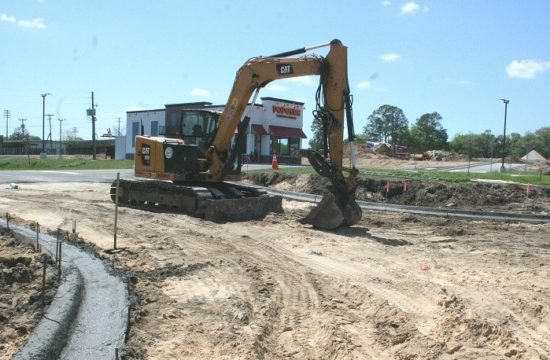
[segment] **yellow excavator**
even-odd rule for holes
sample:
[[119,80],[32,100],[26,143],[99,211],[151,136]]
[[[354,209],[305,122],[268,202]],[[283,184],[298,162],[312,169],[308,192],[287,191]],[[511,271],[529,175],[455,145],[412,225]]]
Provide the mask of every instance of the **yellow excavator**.
[[[251,104],[254,105],[260,89],[275,80],[317,74],[319,78],[314,115],[322,126],[323,154],[310,150],[303,151],[312,167],[321,175],[329,178],[332,184],[320,202],[301,222],[321,229],[334,229],[355,224],[361,219],[361,210],[355,200],[358,172],[355,166],[354,135],[350,94],[347,73],[347,48],[338,39],[328,43],[299,49],[265,57],[250,58],[238,71],[229,98],[222,112],[199,109],[183,109],[178,124],[167,129],[165,137],[137,136],[135,144],[135,177],[142,180],[119,180],[118,202],[138,206],[167,207],[192,215],[215,221],[238,221],[263,218],[268,212],[282,212],[282,199],[260,188],[239,183],[242,163],[240,155],[243,151],[250,118],[249,114],[244,114],[250,98],[254,94]],[[352,166],[348,168],[343,166],[344,130],[346,118]],[[330,46],[327,56],[310,55],[296,56],[323,46]],[[116,199],[116,181],[111,188],[111,198]]]

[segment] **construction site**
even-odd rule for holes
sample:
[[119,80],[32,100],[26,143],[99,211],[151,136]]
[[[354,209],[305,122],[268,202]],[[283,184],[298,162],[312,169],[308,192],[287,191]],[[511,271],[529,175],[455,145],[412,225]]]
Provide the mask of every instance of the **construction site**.
[[[401,211],[364,210],[359,224],[328,231],[298,222],[313,207],[312,203],[283,199],[283,213],[271,213],[259,220],[218,223],[179,213],[119,207],[117,251],[113,251],[114,207],[107,183],[27,183],[14,189],[6,184],[0,188],[0,211],[10,214],[12,223],[31,228],[40,223],[40,232],[53,234],[59,228],[66,236],[65,241],[100,259],[127,284],[129,289],[127,339],[116,355],[127,359],[259,359],[323,359],[504,358],[547,359],[550,355],[550,294],[548,284],[550,257],[550,223],[546,221],[465,219],[449,216],[427,216]],[[411,183],[411,192],[395,195],[392,201],[383,200],[383,192],[366,180],[358,190],[358,198],[443,209],[456,207],[487,213],[501,212],[547,216],[550,210],[550,188],[534,187],[529,198],[523,185],[471,183],[462,186],[437,183]],[[29,285],[32,271],[41,272],[34,250],[10,243],[10,234],[3,231],[2,260],[4,283],[0,303],[3,324],[0,339],[3,359],[9,359],[22,346],[40,317],[41,307],[31,305],[41,284]],[[269,181],[273,189],[315,193],[321,181],[317,175],[286,176],[274,170],[250,176],[250,181]],[[382,166],[395,166],[396,160],[368,160]],[[12,268],[7,266],[9,258],[29,258]],[[6,286],[7,273],[18,275]],[[49,279],[49,285],[55,293],[55,280]]]
[[[547,184],[547,163],[519,165],[537,184],[507,175],[508,182],[478,179],[470,173],[472,156],[434,160],[427,153],[412,157],[405,146],[388,144],[380,154],[356,144],[346,47],[338,38],[329,42],[272,55],[249,58],[238,70],[226,103],[222,107],[172,106],[154,112],[147,135],[138,111],[127,144],[131,144],[132,170],[81,170],[65,168],[11,172],[0,186],[0,324],[0,359],[481,359],[550,359],[550,188]],[[274,80],[311,76],[319,78],[312,114],[317,127],[317,146],[301,147],[302,125],[295,122],[303,103],[262,97],[277,119],[267,127],[251,120],[259,91]],[[247,156],[253,148],[272,165],[248,171]],[[435,171],[468,173],[445,181],[434,178]],[[326,57],[308,53],[321,47],[329,48]],[[43,151],[35,164],[46,166],[47,153]],[[279,165],[277,154],[287,154],[288,163]],[[503,143],[501,172],[506,173],[505,152]],[[494,158],[479,164],[492,168]],[[283,120],[294,122],[294,127],[283,127]],[[157,131],[164,116],[163,133]],[[95,122],[95,107],[89,114]]]

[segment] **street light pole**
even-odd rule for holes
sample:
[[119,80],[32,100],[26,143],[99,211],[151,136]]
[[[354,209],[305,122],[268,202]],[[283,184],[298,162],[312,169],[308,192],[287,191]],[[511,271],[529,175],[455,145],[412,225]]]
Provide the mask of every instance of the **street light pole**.
[[61,159],[63,158],[63,154],[62,137],[62,122],[66,119],[58,118],[60,130],[59,135],[59,159]]
[[45,93],[41,94],[43,101],[42,116],[43,120],[42,139],[42,153],[45,153],[45,98],[49,95],[51,95],[51,93]]
[[506,132],[506,128],[507,110],[507,106],[509,102],[509,100],[505,99],[498,99],[500,100],[504,103],[505,107],[504,120],[503,142],[502,149],[502,164],[500,170],[501,173],[505,173],[506,171],[504,163],[505,161],[505,150]]

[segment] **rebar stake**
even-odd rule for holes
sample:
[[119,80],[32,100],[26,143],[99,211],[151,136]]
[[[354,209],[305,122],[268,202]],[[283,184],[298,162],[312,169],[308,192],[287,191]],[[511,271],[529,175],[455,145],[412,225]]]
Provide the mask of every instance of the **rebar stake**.
[[43,260],[43,267],[42,286],[42,295],[41,293],[42,307],[46,306],[45,305],[45,297],[46,279],[47,261],[46,257],[44,255]]
[[117,172],[116,187],[115,200],[115,204],[114,225],[114,242],[113,249],[117,250],[117,229],[118,209],[118,200],[119,190],[120,178],[120,174],[121,173]]

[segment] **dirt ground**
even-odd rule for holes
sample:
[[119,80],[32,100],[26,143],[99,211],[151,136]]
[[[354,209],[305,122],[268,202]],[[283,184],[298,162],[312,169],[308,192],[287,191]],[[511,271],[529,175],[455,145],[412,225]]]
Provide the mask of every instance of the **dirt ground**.
[[[56,285],[56,279],[52,267],[53,263],[50,258],[35,251],[31,246],[18,243],[7,231],[0,231],[0,360],[10,359],[26,341],[32,328],[41,317],[43,308],[42,300],[47,307],[55,293]],[[48,266],[44,299],[42,299],[42,286],[43,262],[45,258]]]
[[304,203],[284,201],[285,213],[269,215],[262,221],[218,224],[180,214],[152,212],[120,207],[118,245],[126,250],[110,255],[102,251],[112,247],[113,205],[108,196],[109,184],[21,184],[19,190],[0,188],[0,213],[8,212],[28,221],[39,221],[42,227],[70,229],[75,219],[79,235],[129,277],[135,294],[127,352],[129,359],[391,359],[499,359],[503,358],[550,359],[550,225],[464,221],[365,211],[362,222],[352,227],[331,232],[318,231],[297,222],[310,208]]

